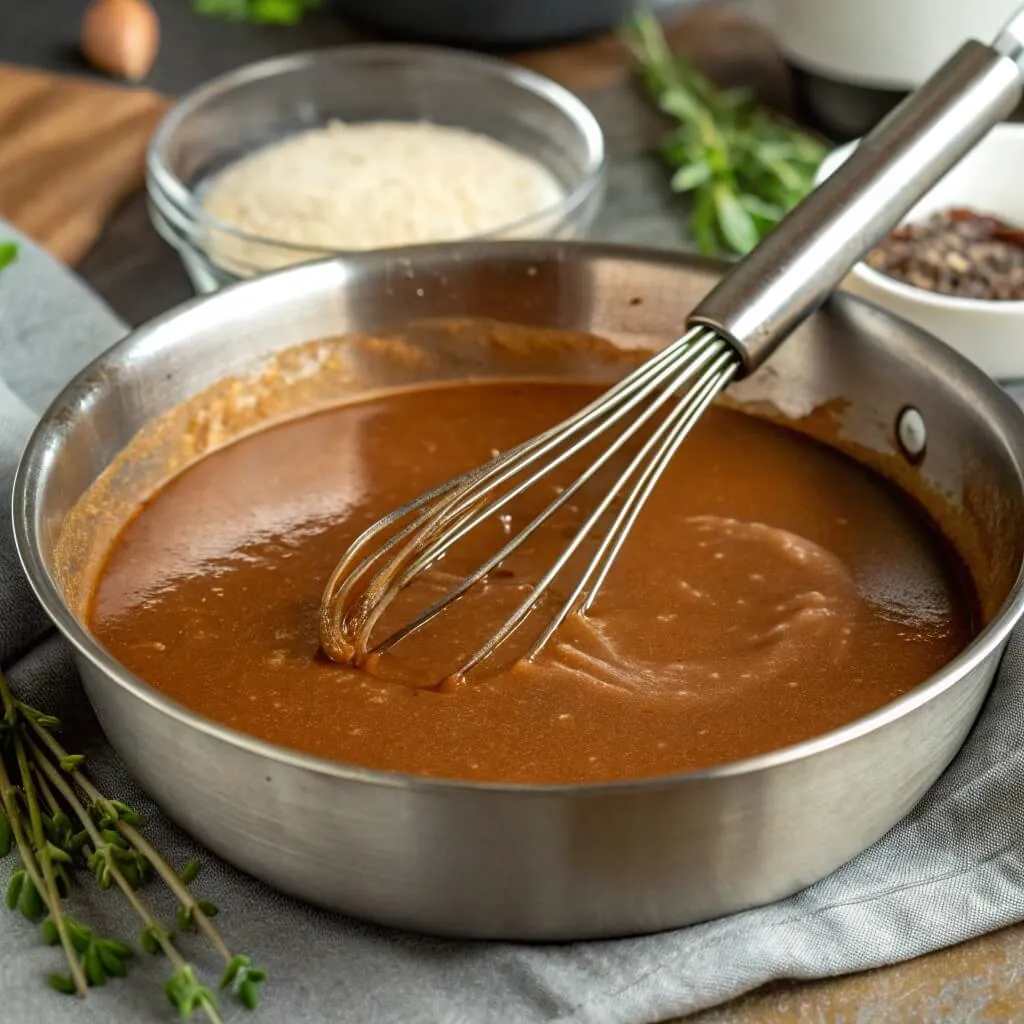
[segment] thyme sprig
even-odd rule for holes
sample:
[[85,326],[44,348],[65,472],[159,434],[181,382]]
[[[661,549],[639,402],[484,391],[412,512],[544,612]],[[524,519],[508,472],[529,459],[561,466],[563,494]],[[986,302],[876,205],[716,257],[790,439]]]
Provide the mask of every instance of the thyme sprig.
[[173,929],[162,925],[139,891],[156,875],[178,902],[176,932],[197,931],[202,933],[225,963],[219,987],[248,1009],[256,1009],[266,974],[245,955],[233,953],[211,920],[218,912],[215,903],[195,896],[190,888],[199,873],[199,862],[190,860],[177,874],[139,829],[141,818],[129,804],[104,796],[83,770],[84,755],[68,753],[56,736],[60,721],[16,699],[0,672],[0,858],[16,852],[21,862],[8,883],[6,905],[39,927],[44,943],[62,948],[68,973],[52,973],[46,981],[58,992],[84,997],[90,989],[125,976],[135,952],[129,944],[99,935],[66,912],[64,902],[81,876],[91,873],[100,891],[118,890],[142,925],[139,944],[147,955],[163,954],[173,969],[163,991],[183,1022],[200,1012],[213,1024],[222,1024],[215,990],[201,982],[194,967],[181,952]]
[[815,174],[827,150],[821,141],[762,107],[747,89],[718,89],[685,58],[671,50],[658,20],[651,13],[640,13],[623,29],[623,39],[633,56],[647,93],[674,123],[661,151],[672,172],[671,189],[691,196],[690,229],[702,253],[748,253],[813,188]]

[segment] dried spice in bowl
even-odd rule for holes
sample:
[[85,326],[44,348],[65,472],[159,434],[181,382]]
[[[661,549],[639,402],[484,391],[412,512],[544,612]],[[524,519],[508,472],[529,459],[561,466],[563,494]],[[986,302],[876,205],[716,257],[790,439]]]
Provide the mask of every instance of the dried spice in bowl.
[[993,216],[962,208],[936,213],[923,223],[902,225],[889,234],[885,240],[868,254],[866,261],[872,268],[909,285],[945,295],[982,300],[1024,300],[1024,230]]

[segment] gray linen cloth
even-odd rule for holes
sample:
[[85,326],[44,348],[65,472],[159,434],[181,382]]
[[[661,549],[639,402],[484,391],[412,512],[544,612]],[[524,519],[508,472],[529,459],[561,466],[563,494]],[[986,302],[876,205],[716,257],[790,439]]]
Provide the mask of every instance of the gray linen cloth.
[[[906,959],[1023,919],[1024,910],[1024,637],[1013,638],[991,697],[959,758],[911,815],[869,850],[822,882],[778,904],[667,934],[635,939],[551,946],[451,942],[399,934],[306,907],[272,892],[201,851],[165,820],[131,782],[95,728],[62,644],[33,604],[15,565],[6,511],[0,533],[0,660],[21,695],[63,715],[77,748],[86,748],[92,771],[111,794],[133,802],[147,818],[149,832],[177,864],[198,853],[205,863],[196,888],[222,907],[221,927],[231,947],[249,954],[271,974],[258,1015],[225,1005],[225,1019],[295,1024],[400,1022],[404,1024],[523,1024],[542,1021],[584,1024],[647,1024],[716,1004],[773,979],[832,976]],[[27,244],[18,263],[0,276],[0,404],[0,485],[7,495],[15,461],[35,415],[64,380],[123,333],[123,325],[71,275]],[[60,953],[40,943],[36,931],[17,915],[0,912],[0,1021],[36,1024],[169,1021],[173,1015],[160,990],[168,968],[162,959],[142,958],[127,979],[95,991],[85,1003],[55,994],[44,985],[45,974],[60,967]],[[73,896],[79,915],[110,935],[135,940],[139,929],[114,892],[97,897],[88,884]],[[187,954],[210,979],[219,966],[196,936],[182,940]],[[153,898],[162,914],[172,911],[155,886]],[[14,863],[13,856],[0,866],[3,885]]]

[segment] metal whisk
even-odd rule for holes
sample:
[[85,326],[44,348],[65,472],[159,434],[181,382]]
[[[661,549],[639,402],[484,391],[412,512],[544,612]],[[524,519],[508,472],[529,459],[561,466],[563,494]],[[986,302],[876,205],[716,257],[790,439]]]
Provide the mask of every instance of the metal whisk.
[[[659,476],[705,410],[731,381],[754,370],[834,289],[853,265],[908,213],[911,207],[995,125],[1018,107],[1024,87],[1024,9],[1015,16],[991,46],[970,41],[864,139],[850,159],[782,221],[751,254],[733,268],[693,311],[687,332],[569,419],[410,503],[375,523],[352,544],[332,573],[323,596],[320,619],[321,647],[331,659],[353,663],[386,651],[431,622],[502,563],[652,422],[653,428],[551,566],[499,628],[460,667],[463,675],[493,655],[527,620],[562,571],[607,515],[612,521],[563,602],[524,655],[533,659],[570,614],[588,612]],[[602,436],[608,442],[599,455],[499,550],[413,619],[374,643],[373,632],[390,603],[470,532]],[[382,544],[373,542],[394,529]]]

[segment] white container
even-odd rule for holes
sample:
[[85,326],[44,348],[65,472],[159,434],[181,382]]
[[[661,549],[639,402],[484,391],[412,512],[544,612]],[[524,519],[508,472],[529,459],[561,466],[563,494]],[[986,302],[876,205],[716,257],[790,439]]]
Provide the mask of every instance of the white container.
[[880,89],[909,90],[920,84],[968,38],[990,41],[1020,6],[1020,0],[811,0],[747,0],[752,14],[773,33],[784,56],[795,66],[829,80]]
[[[1001,381],[1024,380],[1024,302],[957,298],[920,289],[891,278],[860,262],[843,283],[842,287],[929,331],[975,363],[990,376]],[[1010,123],[999,125],[912,210],[906,221],[919,223],[934,213],[954,207],[964,207],[995,216],[1013,224],[1024,225],[1024,189],[1019,168],[1024,167],[1024,124]],[[858,144],[854,141],[832,152],[823,162],[816,179],[819,184],[839,167]]]

